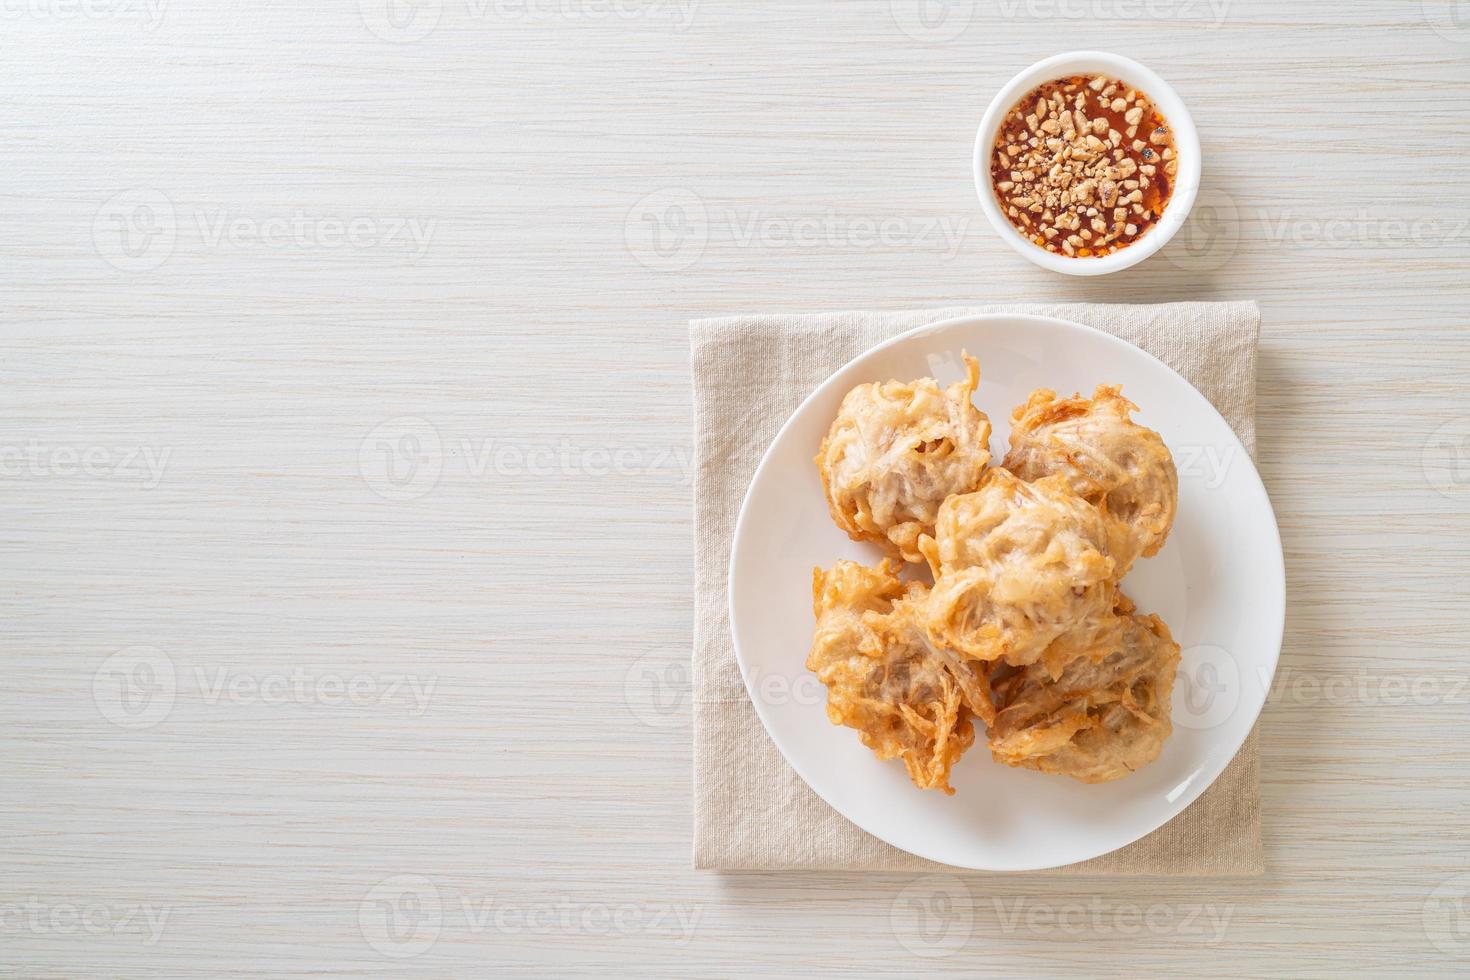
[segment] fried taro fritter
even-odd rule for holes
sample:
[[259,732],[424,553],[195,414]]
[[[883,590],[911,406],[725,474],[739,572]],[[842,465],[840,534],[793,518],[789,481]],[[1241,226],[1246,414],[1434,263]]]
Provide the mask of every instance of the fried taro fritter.
[[1025,483],[1005,469],[991,469],[976,492],[952,497],[940,509],[934,538],[925,537],[920,544],[936,579],[924,609],[924,624],[934,644],[947,647],[975,660],[1025,666],[1043,659],[1053,664],[1093,650],[1099,629],[1110,619],[1114,602],[1114,561],[1107,556],[1107,533],[1099,512],[1071,491],[1061,476]]
[[992,757],[1004,764],[1071,776],[1086,783],[1099,783],[1123,777],[1157,758],[1171,730],[1171,694],[1181,650],[1159,617],[1130,615],[1131,603],[1119,597],[1123,604],[1112,631],[1111,651],[1101,661],[1085,657],[1072,660],[1055,680],[1042,663],[1021,669],[1010,676],[994,680],[997,716],[989,732]]
[[1003,465],[1027,482],[1058,473],[1067,479],[1074,492],[1099,508],[1108,526],[1109,553],[1117,563],[1117,577],[1121,578],[1137,558],[1152,556],[1162,547],[1174,520],[1177,503],[1177,474],[1171,454],[1159,434],[1132,421],[1130,415],[1138,408],[1120,394],[1120,387],[1099,385],[1091,399],[1081,397],[1059,398],[1052,390],[1040,389],[1012,413],[1010,448]]
[[913,563],[923,561],[916,545],[920,535],[932,532],[937,511],[947,497],[976,488],[989,460],[990,421],[971,401],[979,380],[978,362],[964,354],[968,377],[942,390],[933,378],[858,385],[846,395],[815,460],[819,467],[830,512],[836,524],[854,540],[877,541],[891,555]]
[[876,569],[841,560],[830,571],[814,570],[813,593],[817,624],[807,666],[828,689],[827,714],[832,723],[857,729],[863,742],[881,759],[902,758],[912,781],[921,788],[936,788],[952,795],[948,779],[951,767],[974,741],[972,711],[986,720],[994,717],[987,684],[979,665],[964,663],[952,654],[930,646],[916,620],[916,609],[928,591],[923,585],[900,583],[895,565],[885,559]]
[[[901,758],[916,786],[950,792],[949,771],[975,739],[976,720],[984,726],[995,761],[1098,783],[1120,778],[1156,759],[1171,731],[1170,702],[1181,651],[1158,616],[1140,616],[1116,585],[1138,558],[1158,553],[1172,527],[1179,495],[1174,461],[1159,434],[1132,421],[1136,409],[1115,386],[1100,385],[1089,399],[1040,389],[1013,412],[1009,451],[1001,468],[987,469],[990,420],[971,402],[979,380],[978,363],[966,354],[967,379],[943,389],[932,378],[861,385],[848,392],[816,458],[832,518],[852,539],[878,542],[891,556],[874,568],[847,561],[814,573],[815,634],[807,665],[828,689],[827,714],[832,723],[853,728],[880,759]],[[898,559],[928,562],[935,585],[901,582]]]

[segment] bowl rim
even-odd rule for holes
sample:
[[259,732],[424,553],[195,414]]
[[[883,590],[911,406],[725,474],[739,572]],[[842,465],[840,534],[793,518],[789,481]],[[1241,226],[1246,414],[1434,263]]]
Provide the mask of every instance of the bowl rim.
[[[1055,272],[1078,276],[1100,276],[1136,265],[1162,249],[1185,222],[1198,194],[1203,171],[1198,132],[1183,99],[1163,78],[1139,62],[1110,52],[1079,50],[1055,55],[1034,63],[1015,75],[993,97],[978,128],[973,157],[974,178],[982,210],[1003,241],[1032,263]],[[995,135],[1007,112],[1031,89],[1062,76],[1093,72],[1115,76],[1146,93],[1172,126],[1181,165],[1169,203],[1159,221],[1135,243],[1103,257],[1070,257],[1045,251],[1019,233],[1002,212],[989,178],[989,159]]]
[[[728,634],[743,686],[765,732],[787,764],[823,802],[864,831],[907,853],[944,865],[970,870],[1000,873],[1050,870],[1072,865],[1120,850],[1173,821],[1217,781],[1238,755],[1264,711],[1280,661],[1285,635],[1286,605],[1286,564],[1278,517],[1253,456],[1247,452],[1237,433],[1216,407],[1192,382],[1152,353],[1116,335],[1077,321],[1049,315],[995,312],[952,317],[916,326],[858,352],[815,387],[788,416],[770,441],[751,476],[733,526],[722,597],[726,604]],[[740,644],[740,606],[736,596],[737,572],[745,562],[744,540],[755,490],[772,463],[776,447],[803,414],[857,364],[890,347],[901,345],[929,333],[938,333],[979,321],[1021,322],[1096,335],[1106,344],[1131,350],[1180,380],[1238,449],[1246,465],[1249,492],[1262,507],[1275,561],[1261,574],[1270,579],[1272,606],[1263,613],[1268,635],[1274,638],[1265,654],[1270,670],[1262,674],[1263,692],[1247,724],[1211,768],[1201,770],[1205,778],[1193,778],[1178,798],[1183,801],[1176,810],[1148,823],[1145,829],[1129,840],[1087,857],[1061,861],[1020,859],[1013,862],[983,865],[955,864],[937,850],[900,845],[861,818],[852,815],[829,800],[798,755],[780,740],[769,707],[759,695]]]

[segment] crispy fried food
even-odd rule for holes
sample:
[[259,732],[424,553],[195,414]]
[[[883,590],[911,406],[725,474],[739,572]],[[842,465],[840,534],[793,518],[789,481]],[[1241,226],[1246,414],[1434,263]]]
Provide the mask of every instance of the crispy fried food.
[[1109,553],[1117,563],[1117,577],[1121,578],[1137,558],[1152,556],[1162,547],[1174,520],[1177,503],[1177,474],[1171,454],[1159,434],[1132,421],[1130,414],[1138,408],[1120,394],[1120,387],[1099,385],[1091,399],[1081,397],[1059,398],[1052,390],[1040,389],[1013,412],[1010,448],[1003,465],[1027,482],[1058,473],[1066,477],[1073,491],[1098,507],[1108,525]]
[[1120,609],[1112,625],[1108,654],[1100,659],[1082,657],[1072,660],[1056,677],[1041,663],[994,680],[997,714],[988,740],[994,758],[1003,764],[1070,776],[1090,784],[1121,778],[1157,758],[1171,730],[1171,694],[1181,650],[1159,617],[1131,615],[1131,604],[1120,595]]
[[817,624],[807,665],[828,689],[827,714],[832,723],[858,729],[862,740],[881,759],[901,758],[913,782],[921,788],[938,788],[950,795],[949,770],[974,740],[972,712],[987,720],[995,716],[983,670],[929,644],[915,616],[928,591],[918,583],[905,584],[897,578],[897,566],[885,559],[876,569],[841,560],[830,571],[814,570],[813,601]]
[[934,537],[921,539],[920,546],[934,572],[935,584],[924,606],[923,622],[933,643],[982,662],[1004,661],[1017,667],[1043,660],[1055,664],[1091,652],[1113,612],[1115,563],[1107,554],[1107,531],[1098,510],[1070,491],[1066,478],[1055,475],[1027,484],[1005,469],[991,469],[976,492],[950,497],[940,509]]
[[980,377],[976,359],[963,354],[968,377],[942,390],[933,378],[859,385],[846,395],[815,460],[819,468],[832,518],[852,539],[878,542],[892,555],[913,563],[923,561],[916,545],[920,535],[932,532],[937,511],[947,497],[976,488],[989,460],[990,421],[971,401]]
[[[977,361],[964,353],[967,378],[942,390],[933,378],[860,385],[847,394],[816,459],[832,518],[852,539],[878,542],[892,557],[871,568],[845,560],[813,574],[815,634],[807,665],[828,689],[827,714],[832,723],[853,728],[880,759],[901,758],[914,784],[951,794],[950,769],[975,740],[976,719],[985,726],[991,754],[1000,763],[1100,783],[1119,778],[1155,760],[1172,731],[1169,706],[1181,650],[1158,616],[1140,616],[1116,585],[1137,559],[1158,553],[1172,527],[1179,495],[1174,460],[1159,434],[1132,421],[1136,407],[1114,386],[1099,385],[1090,399],[1039,389],[1013,412],[1010,448],[1002,468],[987,469],[990,420],[971,403],[980,378]],[[898,560],[929,563],[934,586],[900,580]]]

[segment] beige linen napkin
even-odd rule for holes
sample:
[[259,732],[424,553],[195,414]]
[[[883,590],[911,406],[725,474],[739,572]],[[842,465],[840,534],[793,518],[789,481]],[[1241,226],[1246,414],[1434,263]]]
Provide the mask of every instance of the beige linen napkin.
[[[1255,451],[1254,406],[1259,310],[1254,302],[1146,305],[1021,305],[914,311],[752,316],[700,320],[690,323],[696,418],[694,728],[694,863],[697,868],[728,870],[806,869],[904,871],[942,867],[888,845],[856,827],[823,802],[785,762],[756,715],[743,684],[730,640],[726,590],[729,551],[738,509],[759,460],[785,419],[813,389],[854,356],[911,327],[986,311],[1058,316],[1108,331],[1156,355],[1211,399],[1251,453]],[[1113,853],[1060,870],[1063,874],[1164,875],[1245,875],[1262,873],[1257,736],[1254,732],[1215,784],[1182,814],[1147,837]]]

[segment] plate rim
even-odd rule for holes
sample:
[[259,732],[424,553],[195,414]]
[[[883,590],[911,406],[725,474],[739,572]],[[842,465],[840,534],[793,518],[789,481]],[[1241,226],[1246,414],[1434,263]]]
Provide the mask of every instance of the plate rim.
[[810,404],[834,387],[837,378],[863,359],[923,334],[980,322],[1021,321],[1074,330],[1098,336],[1108,344],[1140,354],[1180,380],[1224,428],[1246,462],[1249,485],[1264,505],[1265,524],[1274,545],[1275,562],[1269,571],[1273,603],[1266,624],[1275,641],[1269,645],[1269,673],[1262,674],[1264,691],[1269,692],[1278,668],[1285,627],[1286,599],[1285,560],[1277,515],[1253,457],[1229,423],[1210,400],[1186,378],[1152,353],[1112,333],[1073,320],[1040,314],[992,312],[947,318],[916,326],[861,351],[832,372],[795,407],[771,439],[749,481],[733,528],[725,591],[730,637],[742,683],[768,738],[809,789],[842,818],[889,845],[920,858],[951,867],[988,872],[1039,871],[1071,866],[1109,854],[1137,842],[1180,816],[1221,776],[1254,730],[1269,697],[1263,695],[1230,751],[1205,779],[1193,779],[1180,797],[1179,807],[1129,839],[1098,853],[1057,862],[1020,862],[1002,867],[957,863],[941,855],[900,845],[832,803],[819,789],[774,733],[767,711],[752,687],[751,672],[741,651],[735,597],[735,570],[742,553],[741,544],[755,486],[761,481],[776,446]]

